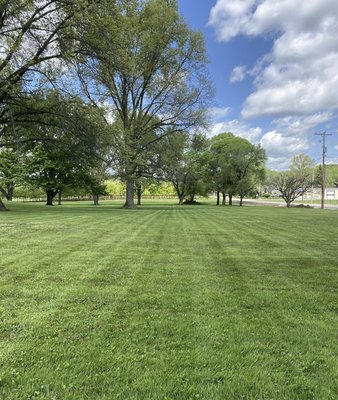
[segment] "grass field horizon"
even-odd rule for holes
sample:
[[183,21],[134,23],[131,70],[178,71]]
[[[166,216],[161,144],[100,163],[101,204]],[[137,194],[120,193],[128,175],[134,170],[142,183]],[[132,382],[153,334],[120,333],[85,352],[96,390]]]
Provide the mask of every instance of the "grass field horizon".
[[178,399],[234,400],[241,399],[309,399],[332,400],[338,397],[337,368],[337,255],[338,215],[335,210],[293,209],[256,206],[238,207],[217,207],[211,204],[196,206],[178,206],[171,201],[147,201],[138,210],[122,210],[120,201],[104,202],[97,208],[86,202],[66,202],[63,206],[47,207],[40,203],[16,203],[10,205],[11,211],[0,213],[0,400],[15,400]]

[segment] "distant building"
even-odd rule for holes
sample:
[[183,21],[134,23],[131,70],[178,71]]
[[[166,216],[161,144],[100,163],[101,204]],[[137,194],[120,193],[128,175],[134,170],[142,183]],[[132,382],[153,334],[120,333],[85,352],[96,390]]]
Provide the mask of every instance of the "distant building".
[[[314,189],[309,189],[302,197],[301,195],[301,199],[306,200],[317,200],[321,199],[321,188],[312,188]],[[325,193],[325,199],[328,200],[338,199],[338,187],[329,187],[331,188],[326,188]]]

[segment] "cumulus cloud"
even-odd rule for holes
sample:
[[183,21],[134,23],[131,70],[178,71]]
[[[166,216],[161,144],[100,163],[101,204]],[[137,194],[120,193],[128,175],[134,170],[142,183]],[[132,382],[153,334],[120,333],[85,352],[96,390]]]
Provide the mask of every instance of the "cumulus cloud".
[[[326,112],[307,116],[290,116],[276,119],[271,122],[272,129],[263,130],[260,126],[251,126],[248,122],[236,119],[216,122],[212,127],[210,132],[210,136],[214,136],[224,132],[231,132],[236,135],[246,139],[253,143],[260,144],[266,151],[268,157],[267,166],[272,169],[279,170],[288,168],[293,156],[302,153],[306,153],[314,145],[315,139],[314,135],[316,126],[332,120],[333,114]],[[338,145],[334,148],[338,151]]]
[[262,135],[264,131],[259,127],[250,127],[247,123],[237,120],[232,120],[224,122],[218,122],[212,127],[210,136],[214,136],[224,132],[230,132],[237,136],[239,136],[248,140],[253,143],[257,142]]
[[209,114],[212,120],[217,121],[227,116],[231,111],[231,107],[214,107],[209,109]]
[[301,153],[309,149],[310,145],[309,145],[308,141],[298,137],[286,136],[274,130],[268,132],[261,138],[260,143],[267,151],[270,154],[275,156],[278,155],[283,155],[286,153],[290,153],[294,154]]
[[[253,92],[246,100],[243,106],[242,114],[244,118],[264,116],[276,116],[316,114],[328,110],[337,110],[338,76],[338,0],[219,0],[210,12],[209,23],[215,30],[220,41],[228,41],[240,34],[250,36],[270,35],[275,38],[272,49],[262,68],[257,69]],[[241,69],[234,69],[232,77],[235,81],[242,77],[245,70],[241,65]]]
[[305,137],[315,133],[315,128],[319,125],[328,122],[334,118],[333,113],[329,112],[324,112],[322,113],[317,113],[312,115],[306,116],[289,116],[281,118],[276,119],[272,122],[280,132],[287,136],[292,136]]
[[246,75],[246,67],[244,66],[236,66],[233,70],[230,77],[230,82],[233,83],[238,82],[244,80],[244,79]]
[[290,167],[291,159],[290,157],[286,157],[284,156],[280,157],[276,156],[268,156],[267,161],[267,166],[272,170],[277,170],[279,171],[286,170]]
[[268,167],[279,170],[287,168],[289,165],[293,156],[297,154],[304,153],[311,147],[311,143],[306,139],[302,137],[292,136],[287,136],[283,133],[274,130],[268,132],[264,134],[260,141],[261,146],[265,149],[268,156]]

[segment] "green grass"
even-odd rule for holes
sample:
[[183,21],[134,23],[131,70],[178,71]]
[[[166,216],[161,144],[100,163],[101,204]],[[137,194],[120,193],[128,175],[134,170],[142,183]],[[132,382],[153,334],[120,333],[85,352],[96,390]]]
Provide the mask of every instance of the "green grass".
[[164,203],[148,202],[139,210],[122,210],[118,202],[108,202],[96,208],[86,203],[68,203],[61,207],[48,208],[41,204],[12,204],[12,211],[0,214],[0,400],[29,399],[39,400],[192,399],[219,400],[258,399],[337,399],[337,327],[338,212],[334,211],[264,207],[175,206],[171,201]]

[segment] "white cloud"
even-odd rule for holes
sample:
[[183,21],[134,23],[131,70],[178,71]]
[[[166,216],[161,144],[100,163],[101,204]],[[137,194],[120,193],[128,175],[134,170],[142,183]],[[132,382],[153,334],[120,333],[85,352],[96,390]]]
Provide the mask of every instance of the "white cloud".
[[233,83],[238,82],[244,80],[244,79],[246,75],[246,67],[244,66],[236,66],[233,70],[230,77],[230,82]]
[[278,131],[283,132],[283,135],[289,136],[293,136],[304,137],[314,134],[317,126],[333,119],[333,114],[329,112],[322,112],[324,113],[319,113],[308,116],[290,116],[276,119],[272,122],[276,127]]
[[287,168],[290,164],[292,157],[297,154],[304,153],[310,149],[311,145],[310,141],[306,137],[298,136],[291,136],[284,133],[286,132],[280,132],[276,130],[268,132],[264,134],[260,141],[261,146],[265,149],[268,156],[268,167],[274,169],[283,169]]
[[209,109],[209,114],[212,120],[218,121],[218,120],[223,118],[228,115],[231,111],[232,110],[231,107],[214,107]]
[[[210,136],[214,136],[224,132],[231,132],[236,135],[246,139],[253,143],[259,143],[266,151],[268,158],[267,164],[269,168],[279,170],[288,168],[292,158],[295,154],[306,153],[314,145],[316,128],[319,125],[330,121],[334,116],[330,113],[320,113],[309,116],[286,117],[273,120],[271,125],[275,128],[267,131],[258,126],[252,127],[246,121],[236,120],[237,119],[215,123],[211,129]],[[338,151],[338,146],[335,147]]]
[[308,141],[303,138],[288,136],[286,136],[281,133],[275,130],[267,132],[261,139],[260,143],[265,150],[272,156],[283,155],[292,153],[293,154],[301,153],[309,149],[310,146]]
[[272,156],[268,156],[267,163],[268,168],[269,168],[273,170],[279,170],[279,171],[288,169],[290,166],[291,158],[283,156],[282,157]]
[[239,136],[248,140],[251,142],[257,142],[263,133],[262,129],[259,127],[255,127],[253,128],[244,122],[237,120],[231,120],[229,121],[216,123],[212,128],[210,136],[214,136],[224,132],[230,132],[237,136]]
[[[242,112],[243,117],[302,115],[317,113],[329,110],[333,111],[338,109],[337,95],[338,85],[338,0],[219,0],[210,12],[209,23],[216,31],[218,39],[222,41],[228,41],[240,34],[250,36],[268,35],[275,38],[271,52],[265,59],[263,65],[255,71],[254,91],[245,101]],[[234,79],[238,76],[235,72],[244,72],[244,69],[236,71],[237,66],[233,71]]]
[[254,0],[218,0],[215,6],[211,10],[208,25],[217,29],[217,36],[220,41],[226,41],[238,35],[244,28],[248,22],[248,18],[251,10],[256,1]]

